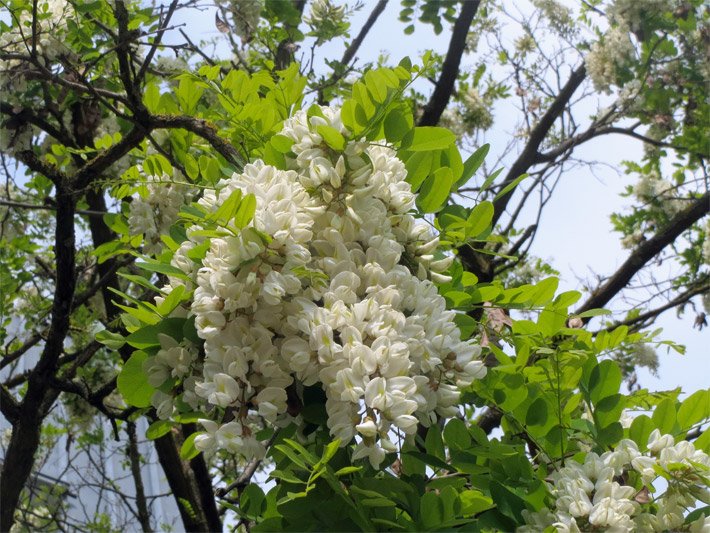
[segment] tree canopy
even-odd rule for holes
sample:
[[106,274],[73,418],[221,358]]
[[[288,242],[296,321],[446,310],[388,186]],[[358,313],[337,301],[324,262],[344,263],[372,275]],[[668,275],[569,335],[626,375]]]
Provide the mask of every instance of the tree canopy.
[[[0,187],[0,407],[8,428],[3,438],[0,530],[228,530],[707,531],[710,527],[710,389],[649,391],[638,382],[637,368],[657,369],[659,348],[683,353],[682,339],[668,339],[652,325],[663,312],[692,313],[695,327],[703,329],[710,306],[709,136],[710,10],[700,0],[590,0],[576,4],[537,0],[525,5],[501,0],[413,0],[342,3],[335,0],[220,0],[213,6],[190,0],[151,3],[120,0],[2,0],[7,13],[0,20],[0,136],[3,183]],[[561,181],[583,169],[592,173],[610,161],[588,146],[597,139],[633,139],[643,150],[619,169],[629,208],[612,214],[611,222],[628,254],[616,269],[573,291],[559,291],[559,263],[533,255],[533,243],[546,235],[542,218]],[[384,31],[389,39],[430,34],[446,37],[446,49],[368,57],[369,43]],[[67,495],[81,485],[116,495],[122,509],[71,511]],[[53,453],[63,448],[68,459],[62,483],[37,481]],[[168,493],[160,495],[145,479],[147,467],[161,471]],[[206,40],[183,21],[199,19],[215,27]],[[159,499],[172,499],[180,519],[155,511]],[[128,483],[104,461],[121,456]],[[72,463],[92,464],[92,482]]]

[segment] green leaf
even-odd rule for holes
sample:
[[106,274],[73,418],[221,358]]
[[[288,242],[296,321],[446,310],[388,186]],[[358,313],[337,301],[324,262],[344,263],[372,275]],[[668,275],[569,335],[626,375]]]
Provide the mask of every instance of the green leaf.
[[325,125],[321,125],[316,128],[317,133],[321,135],[328,146],[336,151],[340,151],[344,150],[345,146],[345,139],[341,133],[333,127]]
[[597,404],[601,399],[618,393],[622,380],[621,370],[616,362],[609,360],[603,360],[591,372],[589,383],[590,398],[593,404]]
[[384,103],[387,98],[388,90],[383,78],[377,70],[371,70],[364,75],[364,80],[367,90],[374,102],[381,104]]
[[466,237],[470,239],[475,239],[481,235],[489,229],[491,224],[492,218],[494,214],[494,208],[492,202],[484,201],[475,206],[468,218],[466,222]]
[[451,308],[461,308],[471,301],[471,297],[468,293],[460,291],[448,291],[443,294],[449,304]]
[[406,113],[400,106],[391,110],[386,116],[384,122],[384,129],[386,139],[391,142],[397,142],[401,140],[409,133],[413,126],[412,122],[411,113]]
[[327,464],[331,460],[338,450],[340,446],[340,439],[336,439],[328,444],[324,448],[323,454],[320,460],[321,464]]
[[676,402],[668,397],[660,403],[653,412],[652,417],[653,422],[662,434],[672,434],[677,421]]
[[239,502],[241,511],[246,515],[252,517],[260,517],[266,505],[265,495],[262,489],[255,483],[251,483],[244,488],[244,489],[240,495]]
[[476,286],[470,293],[472,298],[471,303],[480,303],[494,300],[501,293],[501,289],[496,286],[491,285],[487,286]]
[[522,515],[522,511],[526,508],[524,500],[510,488],[496,481],[492,481],[490,485],[490,492],[492,500],[495,502],[498,509],[502,514],[514,520],[519,523],[523,523]]
[[424,475],[426,471],[426,464],[417,458],[414,454],[419,453],[415,445],[405,441],[402,447],[402,452],[400,458],[402,463],[403,471],[406,475]]
[[279,444],[272,447],[284,455],[295,465],[305,470],[310,470],[309,466],[306,463],[302,457],[297,454],[294,450],[283,444]]
[[539,397],[528,406],[525,422],[527,426],[545,426],[548,421],[548,404],[543,397]]
[[417,192],[426,178],[430,175],[430,173],[434,159],[433,153],[429,152],[416,152],[406,159],[405,166],[407,170],[407,176],[406,180],[411,186],[413,192]]
[[427,453],[440,459],[445,459],[445,455],[444,442],[443,444],[441,429],[436,425],[432,425],[427,432],[425,440],[425,446]]
[[447,167],[441,167],[434,174],[426,178],[419,192],[416,202],[418,208],[425,213],[431,213],[438,212],[444,205],[450,193],[450,189],[453,181],[453,177],[451,169]]
[[535,306],[546,305],[552,300],[559,284],[559,278],[553,276],[544,279],[535,284],[534,289],[529,300],[530,305]]
[[224,202],[223,201],[217,210],[207,215],[207,219],[216,223],[222,226],[226,226],[231,219],[233,218],[239,207],[242,199],[242,191],[239,189],[235,189]]
[[469,339],[478,328],[478,322],[467,314],[457,313],[454,318],[454,322],[460,331],[461,339],[465,340]]
[[235,226],[240,229],[246,227],[251,221],[255,213],[257,204],[255,196],[253,193],[249,193],[241,201],[234,217]]
[[157,262],[136,262],[135,265],[140,268],[148,271],[155,272],[175,277],[181,279],[187,280],[188,276],[184,272],[178,268],[171,265],[166,264],[162,263],[155,261]]
[[641,414],[634,419],[629,429],[629,436],[638,446],[641,451],[646,450],[649,436],[650,434],[656,427],[652,420],[646,414]]
[[170,432],[173,426],[172,422],[168,420],[159,420],[150,424],[146,431],[146,438],[150,440],[155,440]]
[[464,490],[459,495],[459,499],[461,503],[461,514],[466,517],[476,515],[495,506],[492,499],[477,490]]
[[143,364],[148,357],[148,354],[142,351],[136,351],[131,356],[124,364],[117,378],[117,387],[123,398],[128,404],[140,408],[149,407],[151,404],[151,398],[155,390],[148,382],[146,373],[143,370]]
[[402,141],[402,148],[413,152],[439,150],[443,150],[455,143],[456,139],[455,134],[446,128],[426,126],[416,127],[406,135]]
[[706,453],[710,453],[710,428],[708,428],[703,431],[703,433],[695,440],[694,445],[696,449],[704,451]]
[[277,469],[270,472],[269,477],[276,479],[280,479],[286,482],[296,484],[305,484],[305,482],[297,477],[293,472],[286,470],[279,470]]
[[361,466],[347,466],[338,470],[333,474],[338,477],[358,472],[364,468]]
[[543,333],[548,337],[552,337],[558,333],[565,325],[567,317],[565,313],[561,313],[558,309],[547,306],[540,314],[537,323]]
[[465,423],[461,420],[457,418],[452,418],[446,425],[444,429],[443,435],[447,445],[452,449],[459,450],[466,450],[471,446],[472,440]]
[[522,181],[528,177],[528,174],[522,174],[510,183],[500,191],[497,194],[494,199],[494,201],[504,196],[517,187]]
[[478,148],[471,156],[466,159],[463,166],[463,172],[456,184],[456,188],[458,189],[464,186],[473,176],[483,163],[490,149],[490,144],[485,144]]
[[134,275],[123,272],[118,272],[117,274],[122,277],[130,281],[157,293],[161,293],[160,289],[143,276]]
[[682,402],[678,410],[677,418],[682,430],[687,430],[696,424],[707,419],[710,415],[710,390],[699,390],[692,394]]
[[427,492],[421,497],[420,504],[420,522],[424,530],[431,530],[436,529],[440,525],[444,518],[444,508],[443,503],[439,497],[435,492]]
[[189,460],[197,456],[201,452],[195,447],[194,442],[197,436],[201,434],[200,432],[196,432],[187,437],[183,443],[180,450],[180,455],[181,459],[185,460]]
[[596,403],[594,414],[599,426],[604,428],[612,423],[619,421],[624,405],[624,397],[620,394],[617,393],[604,397]]
[[119,350],[125,343],[125,338],[120,334],[111,332],[107,330],[101,330],[94,335],[95,340],[113,350]]
[[272,136],[270,141],[273,147],[279,152],[283,154],[289,153],[293,144],[294,144],[294,140],[281,134],[277,134]]
[[416,451],[406,451],[408,452],[403,452],[402,456],[412,457],[416,459],[426,465],[435,469],[441,469],[447,471],[451,469],[450,465],[442,459],[435,456],[429,453],[425,453]]
[[132,346],[142,349],[161,345],[157,334],[162,333],[168,335],[177,341],[183,340],[183,327],[186,319],[177,317],[173,317],[164,319],[153,325],[144,326],[132,333],[126,338],[126,342]]
[[620,441],[623,437],[623,428],[619,422],[614,422],[609,425],[600,429],[597,436],[597,443],[602,447],[612,446]]
[[185,285],[178,285],[164,298],[163,302],[159,305],[157,310],[161,315],[166,316],[170,314],[183,300],[188,298],[184,295],[185,291]]
[[611,311],[606,309],[591,309],[575,315],[581,318],[589,318],[598,316],[607,315],[611,314]]

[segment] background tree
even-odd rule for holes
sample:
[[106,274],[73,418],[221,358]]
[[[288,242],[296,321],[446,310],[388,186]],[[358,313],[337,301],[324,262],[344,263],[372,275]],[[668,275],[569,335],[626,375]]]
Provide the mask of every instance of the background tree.
[[[37,528],[28,516],[48,517],[21,494],[59,417],[70,436],[91,416],[110,421],[115,439],[126,439],[136,495],[125,507],[145,531],[156,526],[142,482],[134,422],[143,416],[186,530],[220,531],[226,514],[245,528],[300,529],[315,522],[325,527],[430,529],[437,526],[511,529],[526,523],[532,528],[574,520],[599,526],[628,519],[662,529],[698,526],[702,512],[686,517],[681,508],[707,496],[707,456],[682,444],[687,435],[707,452],[708,392],[701,391],[680,402],[678,393],[619,392],[622,376],[632,378],[637,365],[656,363],[638,356],[661,340],[643,331],[664,311],[692,306],[708,295],[708,108],[706,90],[709,42],[708,9],[699,2],[585,2],[573,8],[547,0],[520,8],[504,2],[402,1],[400,17],[405,35],[430,26],[451,36],[445,54],[428,53],[419,61],[358,58],[388,2],[343,6],[327,1],[222,1],[215,12],[191,1],[143,7],[140,3],[37,1],[8,2],[1,38],[3,171],[2,226],[2,414],[13,427],[2,462],[0,529],[7,531],[15,520]],[[368,410],[354,428],[334,429],[332,405],[322,409],[328,389],[307,367],[291,370],[292,384],[256,383],[249,399],[218,399],[233,385],[217,380],[203,403],[193,398],[210,381],[204,372],[206,328],[194,290],[209,247],[230,231],[247,246],[262,246],[291,261],[296,257],[270,246],[275,236],[245,231],[264,204],[238,181],[233,195],[220,182],[259,158],[275,168],[309,175],[308,195],[319,189],[318,172],[337,172],[332,188],[358,165],[377,165],[375,157],[346,152],[360,141],[386,141],[397,151],[378,155],[403,161],[409,189],[419,193],[415,210],[439,230],[438,243],[403,233],[398,265],[434,282],[455,316],[461,362],[441,362],[442,378],[426,372],[438,406],[395,416],[385,407],[391,391],[363,399]],[[643,160],[626,163],[634,207],[612,219],[630,255],[615,273],[603,274],[579,304],[580,294],[556,294],[555,267],[530,255],[545,207],[574,167],[600,164],[580,158],[580,147],[600,136],[636,138],[645,148]],[[601,517],[602,488],[572,491],[565,479],[578,476],[577,460],[592,485],[601,478],[590,450],[596,451],[622,481],[607,480],[614,512]],[[307,264],[271,287],[274,302],[303,289],[317,303],[318,279],[334,277]],[[179,17],[214,16],[224,58],[175,21]],[[504,147],[490,141],[500,106],[519,108],[514,135]],[[252,480],[267,449],[278,485],[266,495]],[[587,331],[584,324],[610,303],[623,313]],[[460,411],[444,401],[448,380],[465,388]],[[664,496],[648,502],[653,473],[671,481]],[[241,424],[238,446],[216,437],[235,420]],[[463,368],[481,344],[488,374],[479,365]],[[647,292],[643,307],[624,304],[641,285]],[[331,157],[333,169],[313,170],[309,157]],[[350,19],[359,9],[371,9],[361,28],[351,28]],[[411,205],[395,195],[378,199],[391,209]],[[56,512],[41,527],[72,527]],[[390,449],[386,420],[405,442]],[[672,263],[669,279],[658,279],[653,266]],[[336,42],[346,43],[342,57],[327,57]],[[636,410],[654,410],[629,422],[621,414]],[[85,454],[106,442],[81,442]],[[499,309],[524,311],[512,320]],[[501,439],[485,436],[500,425]],[[308,115],[287,123],[299,108]]]

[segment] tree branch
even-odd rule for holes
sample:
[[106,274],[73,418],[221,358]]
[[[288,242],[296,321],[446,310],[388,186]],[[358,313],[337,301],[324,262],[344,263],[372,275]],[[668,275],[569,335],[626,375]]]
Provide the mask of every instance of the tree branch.
[[455,23],[446,56],[443,63],[440,77],[419,121],[419,126],[435,126],[439,121],[441,116],[448,104],[453,91],[456,79],[458,75],[461,58],[464,52],[468,32],[480,4],[480,0],[468,0],[462,2],[461,12]]
[[[247,465],[244,470],[234,482],[227,486],[216,491],[216,495],[221,498],[228,494],[236,488],[239,493],[248,485],[261,464],[263,460],[254,458]],[[277,427],[265,445],[267,450],[272,446],[278,435],[279,431]]]
[[52,316],[48,335],[38,362],[29,377],[27,390],[20,406],[17,421],[13,428],[9,445],[4,459],[0,481],[0,499],[3,503],[0,509],[0,530],[7,531],[12,525],[21,490],[29,477],[39,444],[41,423],[58,395],[57,391],[47,385],[55,371],[69,328],[69,318],[76,283],[75,266],[75,229],[74,225],[75,203],[73,191],[67,188],[60,180],[57,184],[57,207],[54,249],[57,275],[52,307]]
[[[57,207],[51,204],[47,205],[43,204],[42,205],[20,202],[11,201],[0,199],[0,205],[22,209],[26,209],[47,210],[56,211]],[[76,210],[76,214],[92,217],[103,217],[103,215],[107,214],[107,211],[77,210]]]
[[622,325],[628,326],[632,326],[635,331],[644,326],[647,322],[655,320],[659,315],[668,310],[682,305],[689,301],[693,297],[710,291],[710,284],[706,278],[706,281],[695,286],[689,290],[682,293],[665,304],[656,308],[628,319],[615,322],[611,325],[605,328],[606,331],[611,331]]
[[178,128],[193,132],[204,139],[221,155],[229,162],[240,167],[244,165],[244,159],[232,144],[218,135],[217,128],[207,120],[194,118],[189,116],[171,115],[152,115],[149,120],[152,128],[163,128],[167,129]]
[[341,64],[345,66],[349,64],[359,49],[367,35],[377,20],[384,10],[389,0],[379,0],[373,9],[365,23],[356,37],[345,51],[340,61]]
[[0,385],[0,410],[7,420],[14,425],[19,417],[19,406],[17,402],[9,392],[4,385]]
[[622,290],[626,287],[630,280],[645,266],[647,262],[658,254],[667,246],[674,242],[677,237],[710,212],[710,193],[706,193],[700,197],[694,200],[692,204],[669,221],[665,228],[649,239],[637,246],[631,253],[627,259],[608,280],[595,290],[576,312],[580,313],[590,309],[603,307]]
[[[564,110],[576,90],[586,77],[586,68],[582,65],[573,71],[570,77],[548,109],[533,129],[523,150],[509,170],[500,186],[501,191],[531,167],[540,162],[539,149],[551,129]],[[493,202],[494,210],[492,225],[494,226],[504,212],[515,191],[511,190]]]

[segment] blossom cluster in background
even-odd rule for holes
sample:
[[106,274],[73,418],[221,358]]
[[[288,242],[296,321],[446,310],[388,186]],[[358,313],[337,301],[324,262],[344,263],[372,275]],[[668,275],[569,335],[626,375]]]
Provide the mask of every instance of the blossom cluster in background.
[[131,200],[128,221],[131,236],[142,234],[144,238],[143,249],[145,253],[155,253],[162,249],[161,235],[167,233],[170,227],[177,219],[180,208],[189,203],[193,192],[187,184],[181,183],[166,174],[158,177],[146,172],[142,172],[145,182],[140,188],[139,192]]
[[[325,107],[310,117],[302,110],[286,122],[281,135],[293,141],[287,171],[257,161],[219,183],[216,190],[206,191],[197,204],[207,213],[215,213],[233,194],[253,195],[257,203],[252,224],[241,231],[228,222],[224,236],[207,238],[201,226],[192,226],[171,262],[192,281],[171,277],[168,292],[183,284],[195,292],[189,313],[194,315],[198,336],[204,340],[204,360],[198,357],[198,349],[186,341],[180,344],[165,336],[161,351],[145,363],[152,384],[158,388],[172,378],[181,383],[180,400],[213,417],[200,421],[206,431],[195,439],[196,448],[205,451],[224,449],[250,457],[266,452],[253,431],[264,421],[275,426],[303,423],[300,408],[303,387],[320,386],[325,391],[329,433],[344,445],[358,438],[354,459],[367,457],[376,468],[387,453],[396,450],[390,435],[414,435],[418,422],[428,427],[439,418],[458,414],[459,388],[485,375],[485,367],[478,357],[481,347],[461,339],[459,330],[432,280],[442,281],[453,257],[433,257],[439,241],[426,221],[415,219],[410,213],[415,201],[403,164],[390,147],[353,140],[338,151],[327,145],[317,130],[320,125],[334,129],[348,139],[337,110]],[[178,398],[173,393],[157,392],[153,400],[161,418],[169,417]],[[208,247],[203,259],[193,260],[200,246]]]
[[[710,531],[710,516],[703,514],[688,526],[684,526],[685,514],[700,502],[710,503],[710,457],[701,450],[696,450],[692,443],[684,440],[677,443],[671,435],[662,435],[656,428],[648,438],[648,452],[641,452],[634,441],[626,439],[619,442],[613,451],[606,452],[600,456],[592,452],[587,454],[583,464],[570,460],[565,461],[564,466],[549,475],[548,484],[555,506],[536,513],[523,512],[528,525],[518,529],[519,532],[537,532],[551,526],[562,532],[575,532],[591,530],[620,531],[673,531],[688,530],[695,533]],[[659,479],[664,479],[668,487],[661,495],[654,495],[653,482]],[[627,484],[632,476],[641,480],[642,489]]]

